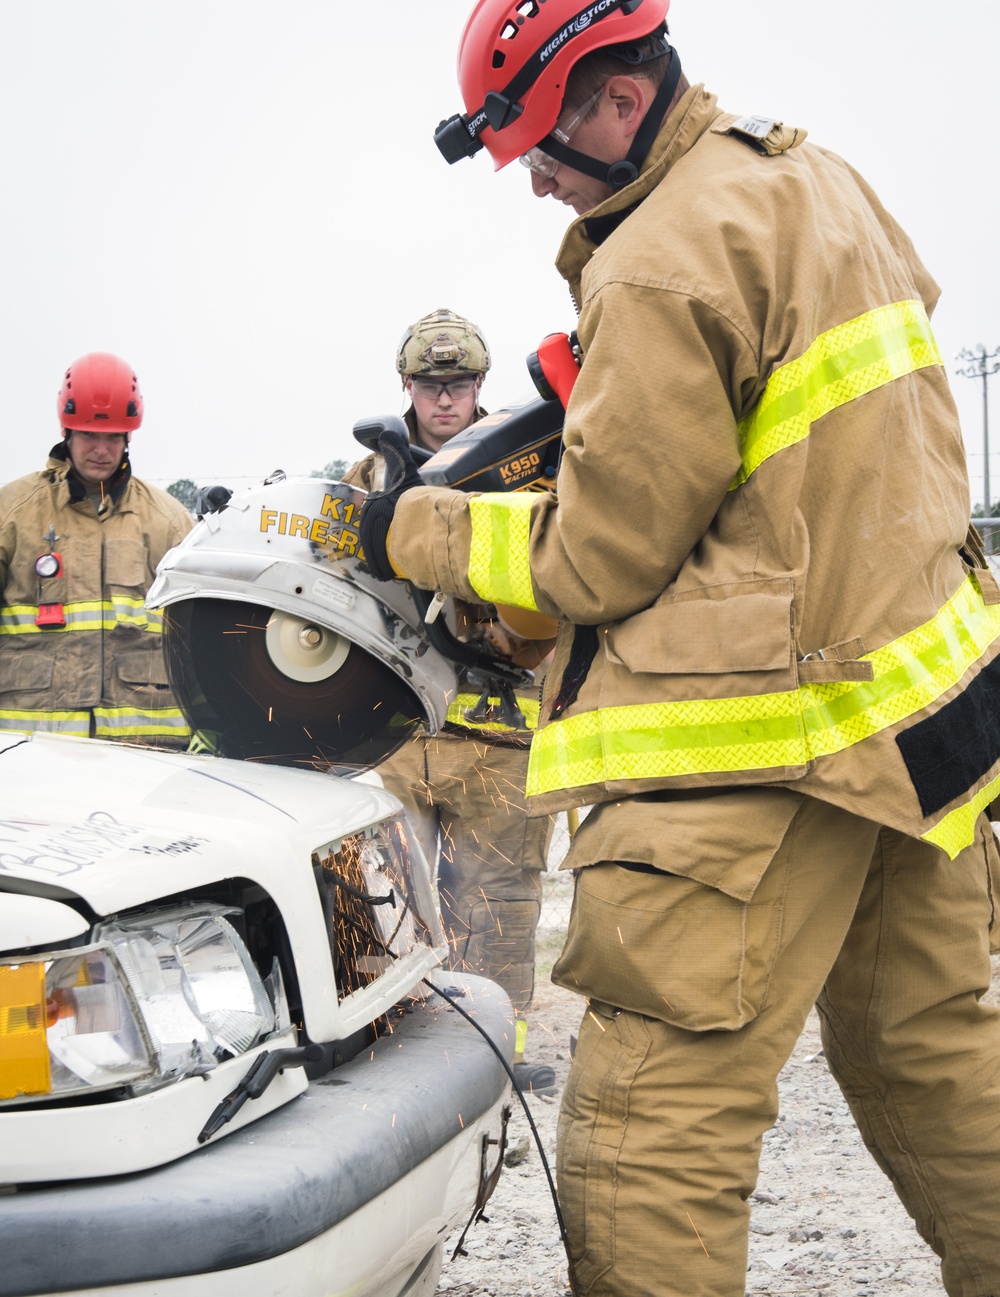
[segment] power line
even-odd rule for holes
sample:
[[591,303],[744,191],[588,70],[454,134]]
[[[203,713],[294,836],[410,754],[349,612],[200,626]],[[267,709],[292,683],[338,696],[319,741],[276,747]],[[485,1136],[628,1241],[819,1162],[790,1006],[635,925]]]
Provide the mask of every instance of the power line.
[[988,353],[981,342],[974,351],[964,347],[959,353],[957,359],[969,362],[966,366],[955,371],[957,375],[981,379],[983,396],[983,445],[984,513],[989,517],[992,504],[990,487],[989,464],[988,378],[1000,370],[1000,348]]

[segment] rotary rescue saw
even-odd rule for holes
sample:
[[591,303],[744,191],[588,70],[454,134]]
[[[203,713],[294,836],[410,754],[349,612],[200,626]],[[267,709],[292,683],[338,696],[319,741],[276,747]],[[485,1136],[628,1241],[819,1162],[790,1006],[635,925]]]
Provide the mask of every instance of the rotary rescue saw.
[[[206,746],[224,756],[346,773],[370,767],[388,757],[417,726],[440,731],[459,692],[477,697],[465,718],[510,729],[523,725],[512,691],[532,681],[531,668],[545,656],[553,631],[488,605],[469,605],[370,575],[356,529],[367,493],[351,485],[274,473],[259,485],[232,496],[216,490],[197,527],[162,560],[146,603],[163,610],[169,682],[190,725]],[[551,334],[527,361],[540,398],[525,405],[488,414],[429,457],[413,447],[424,483],[465,491],[552,490],[558,472],[565,406],[579,367],[579,349],[572,335]],[[407,436],[402,420],[392,417],[362,421],[353,429],[360,444],[377,452],[380,436]]]

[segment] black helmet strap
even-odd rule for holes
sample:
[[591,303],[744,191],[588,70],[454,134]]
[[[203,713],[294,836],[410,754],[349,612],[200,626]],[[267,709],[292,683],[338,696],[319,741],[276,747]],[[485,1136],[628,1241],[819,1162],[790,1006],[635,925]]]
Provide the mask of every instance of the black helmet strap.
[[580,172],[607,184],[615,191],[623,188],[637,178],[639,170],[647,155],[675,92],[681,76],[681,65],[677,50],[667,46],[671,53],[670,66],[647,111],[625,158],[610,164],[575,150],[551,133],[537,145],[546,154]]
[[550,35],[528,58],[508,84],[500,91],[489,91],[481,108],[466,114],[456,114],[440,123],[434,134],[435,142],[446,161],[451,164],[466,156],[471,157],[484,147],[481,135],[486,126],[498,132],[517,119],[524,110],[521,101],[546,68],[548,59],[567,41],[587,31],[593,22],[604,20],[617,11],[629,16],[641,7],[644,0],[589,0],[584,8],[566,21],[558,31]]

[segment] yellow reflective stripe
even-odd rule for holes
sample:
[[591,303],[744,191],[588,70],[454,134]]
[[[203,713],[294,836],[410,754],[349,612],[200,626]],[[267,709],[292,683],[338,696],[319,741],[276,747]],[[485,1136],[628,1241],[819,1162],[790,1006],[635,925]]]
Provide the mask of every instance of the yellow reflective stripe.
[[944,850],[952,860],[974,840],[976,822],[980,814],[1000,793],[1000,776],[982,789],[968,802],[944,816],[932,829],[921,835],[921,839]]
[[[180,709],[172,708],[139,710],[130,708],[94,708],[95,734],[102,738],[157,736],[189,737],[190,730]],[[21,709],[0,709],[0,730],[56,732],[84,737],[90,736],[91,711],[87,710],[73,711],[52,711]]]
[[114,596],[108,601],[80,601],[63,605],[64,627],[43,628],[34,624],[39,610],[37,605],[6,605],[0,608],[0,634],[44,634],[112,630],[118,625],[132,626],[156,634],[163,633],[163,609],[147,609],[142,599],[125,596]]
[[191,732],[182,713],[176,708],[139,710],[134,708],[110,708],[96,707],[94,711],[96,736],[103,738],[157,736],[190,737]]
[[488,493],[472,497],[469,501],[472,526],[472,540],[469,562],[469,581],[481,598],[488,602],[500,603],[538,611],[532,587],[529,559],[530,511],[537,494],[521,492],[508,493]]
[[826,414],[909,373],[943,363],[923,303],[909,300],[878,308],[820,335],[800,358],[777,369],[769,379],[758,404],[739,424],[742,466],[729,489],[740,487],[769,457],[809,436],[811,425]]
[[930,621],[861,659],[873,663],[873,681],[809,685],[787,692],[729,698],[649,704],[602,709],[552,722],[538,732],[532,743],[527,789],[530,796],[598,782],[683,776],[695,773],[725,773],[803,765],[818,757],[839,752],[920,712],[956,684],[1000,633],[1000,605],[986,606],[971,577]]
[[548,723],[533,738],[526,791],[533,796],[566,788],[618,780],[675,777],[696,773],[719,773],[802,765],[807,760],[804,727],[796,693],[792,692],[737,698],[645,704],[602,709]]
[[810,759],[838,752],[919,712],[956,684],[1000,632],[1000,605],[986,606],[974,581],[970,577],[932,620],[861,659],[873,663],[874,680],[870,682],[799,686],[810,739]]
[[215,755],[219,754],[221,736],[216,732],[200,730],[193,733],[187,751],[193,754],[210,754]]
[[[493,722],[470,722],[465,715],[465,710],[474,707],[478,702],[481,695],[460,693],[450,705],[447,712],[445,721],[472,729],[487,731],[520,732],[515,727]],[[540,708],[537,700],[517,698],[518,707],[524,717],[528,730],[536,730]],[[492,705],[499,707],[501,699],[492,697],[489,700]]]

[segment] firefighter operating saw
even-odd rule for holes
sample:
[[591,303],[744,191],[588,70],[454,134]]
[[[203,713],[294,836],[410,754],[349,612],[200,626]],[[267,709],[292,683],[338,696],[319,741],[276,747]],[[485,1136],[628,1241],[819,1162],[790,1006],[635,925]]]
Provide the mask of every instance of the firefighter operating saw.
[[[223,756],[346,772],[370,767],[384,760],[418,725],[437,733],[457,692],[476,693],[484,710],[504,723],[523,724],[512,691],[532,681],[531,670],[550,648],[555,624],[523,623],[513,610],[466,603],[415,589],[404,581],[380,582],[368,571],[356,528],[367,493],[348,484],[276,474],[235,496],[218,487],[205,494],[200,524],[162,560],[146,602],[163,610],[169,683],[193,731],[204,746]],[[564,407],[579,365],[575,338],[551,334],[527,362],[541,397],[526,405],[489,414],[420,463],[424,482],[466,491],[553,490],[560,456]],[[354,436],[372,450],[384,433],[406,436],[402,420],[393,417],[357,423]]]

